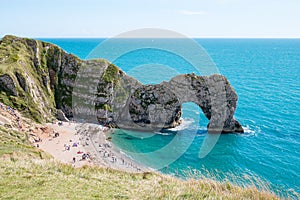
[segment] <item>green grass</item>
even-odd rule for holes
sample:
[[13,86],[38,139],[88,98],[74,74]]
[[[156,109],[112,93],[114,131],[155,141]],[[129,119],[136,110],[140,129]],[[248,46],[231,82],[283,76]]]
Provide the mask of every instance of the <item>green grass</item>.
[[110,64],[105,71],[102,77],[103,80],[108,83],[117,83],[119,79],[118,75],[119,71],[119,68],[112,64]]
[[9,96],[4,92],[0,92],[0,102],[4,103],[4,104],[9,106],[15,108],[24,114],[24,116],[25,116],[39,123],[42,123],[43,121],[40,111],[37,109],[38,107],[34,101],[33,103],[33,101],[29,94],[24,93],[24,96],[20,97]]
[[260,192],[255,188],[240,188],[225,183],[223,184],[208,180],[192,180],[184,181],[169,177],[153,173],[145,174],[132,174],[113,170],[94,167],[85,167],[77,169],[70,166],[47,160],[27,160],[16,158],[15,159],[3,158],[0,162],[0,172],[1,176],[0,183],[0,198],[3,199],[222,199],[277,199],[272,194]]
[[110,105],[108,104],[97,104],[96,106],[95,104],[95,109],[98,110],[98,109],[102,109],[112,112],[112,109]]
[[28,157],[41,158],[50,158],[47,154],[40,150],[35,148],[29,143],[28,138],[26,133],[19,132],[10,128],[11,127],[6,127],[0,126],[0,157],[3,156],[8,155],[12,156],[13,155],[20,155]]

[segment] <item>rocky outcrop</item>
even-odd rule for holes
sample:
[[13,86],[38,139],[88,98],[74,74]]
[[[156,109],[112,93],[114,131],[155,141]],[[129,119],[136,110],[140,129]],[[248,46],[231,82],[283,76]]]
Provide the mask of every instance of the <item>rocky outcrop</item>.
[[181,110],[181,105],[186,102],[193,102],[199,106],[210,121],[207,129],[211,132],[244,132],[241,126],[233,117],[236,108],[237,96],[234,90],[230,85],[226,78],[220,75],[214,75],[207,77],[197,76],[193,74],[179,75],[167,82],[155,85],[143,85],[133,78],[127,75],[117,67],[107,61],[101,59],[84,61],[79,59],[75,56],[65,52],[55,45],[35,40],[9,36],[5,36],[0,43],[0,100],[19,110],[38,121],[46,121],[55,116],[63,120],[70,118],[103,124],[107,126],[148,131],[156,131],[160,129],[174,127],[180,124]]
[[28,88],[25,77],[20,73],[18,72],[16,72],[15,75],[21,88],[26,92],[28,92]]

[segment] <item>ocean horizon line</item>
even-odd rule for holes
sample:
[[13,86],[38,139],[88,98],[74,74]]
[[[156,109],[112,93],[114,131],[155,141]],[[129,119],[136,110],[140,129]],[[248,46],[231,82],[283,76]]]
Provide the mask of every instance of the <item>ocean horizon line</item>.
[[115,38],[113,37],[120,39],[188,39],[186,38],[195,39],[250,39],[264,39],[268,40],[269,39],[288,40],[299,40],[300,38],[300,37],[251,37],[235,36],[231,37],[227,36],[219,36],[191,37],[117,37],[113,36],[109,37],[97,36],[98,37],[73,36],[68,37],[66,36],[59,37],[53,36],[21,36],[14,34],[8,34],[0,36],[0,39],[7,35],[13,35],[19,37],[27,38],[40,39],[106,39]]
[[[269,37],[230,37],[189,37],[185,38],[165,37],[127,37],[116,37],[116,39],[188,39],[186,38],[195,39],[272,39],[293,40],[299,40],[300,38],[300,37],[290,38],[286,37],[273,37],[275,38]],[[113,38],[115,37],[33,37],[33,39],[108,39]]]

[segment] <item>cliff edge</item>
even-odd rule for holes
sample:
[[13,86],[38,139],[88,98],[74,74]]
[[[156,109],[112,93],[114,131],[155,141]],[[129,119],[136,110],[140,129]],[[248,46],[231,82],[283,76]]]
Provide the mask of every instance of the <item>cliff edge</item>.
[[150,131],[156,131],[160,129],[174,127],[180,124],[181,110],[182,103],[193,102],[199,106],[210,121],[208,128],[209,132],[220,132],[224,133],[243,132],[242,126],[234,118],[234,114],[237,104],[238,97],[226,78],[220,75],[204,76],[198,76],[194,74],[179,75],[166,82],[155,85],[143,85],[135,79],[129,76],[116,66],[103,59],[87,60],[81,60],[75,56],[67,53],[57,46],[52,44],[36,40],[7,35],[0,42],[0,101],[9,106],[16,108],[26,116],[31,118],[38,122],[51,121],[55,116],[64,119],[73,118],[90,122],[95,122],[112,127]]

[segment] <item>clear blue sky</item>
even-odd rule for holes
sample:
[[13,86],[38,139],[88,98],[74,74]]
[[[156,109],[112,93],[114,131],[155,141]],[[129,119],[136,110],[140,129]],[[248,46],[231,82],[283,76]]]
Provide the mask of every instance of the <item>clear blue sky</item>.
[[0,6],[1,10],[0,15],[0,37],[9,34],[28,37],[110,37],[126,31],[141,28],[163,28],[179,32],[190,37],[281,37],[285,38],[294,37],[300,38],[300,0],[104,0],[26,0],[1,0]]

